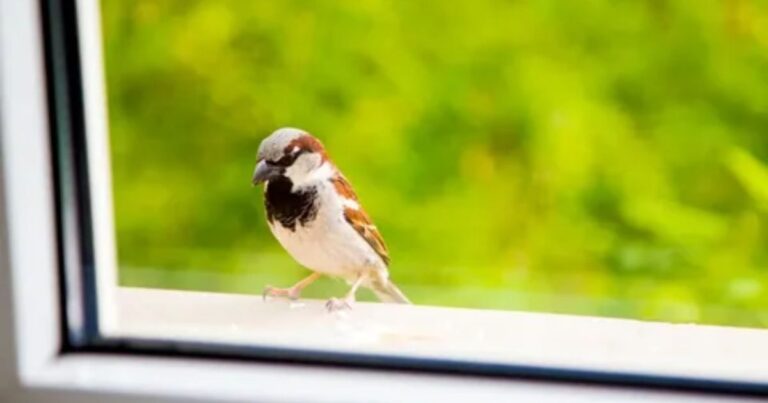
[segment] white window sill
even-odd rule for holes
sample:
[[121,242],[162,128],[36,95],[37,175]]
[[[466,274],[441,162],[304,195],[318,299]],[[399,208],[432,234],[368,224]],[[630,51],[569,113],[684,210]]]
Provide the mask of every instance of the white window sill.
[[768,330],[693,325],[678,325],[627,320],[547,314],[365,303],[358,303],[353,310],[332,314],[325,312],[324,301],[313,300],[264,302],[260,296],[129,288],[120,288],[117,295],[117,325],[109,335],[298,348],[464,360],[479,362],[517,364],[640,374],[666,375],[678,377],[764,382],[768,382]]

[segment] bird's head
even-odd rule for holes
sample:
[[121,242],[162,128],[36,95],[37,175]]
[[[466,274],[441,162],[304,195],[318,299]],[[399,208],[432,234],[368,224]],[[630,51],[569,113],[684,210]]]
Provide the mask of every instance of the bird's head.
[[312,179],[327,162],[327,157],[322,143],[310,134],[300,129],[292,128],[282,128],[275,131],[261,142],[257,156],[257,162],[251,182],[256,185],[281,177],[289,178],[293,184],[300,185]]

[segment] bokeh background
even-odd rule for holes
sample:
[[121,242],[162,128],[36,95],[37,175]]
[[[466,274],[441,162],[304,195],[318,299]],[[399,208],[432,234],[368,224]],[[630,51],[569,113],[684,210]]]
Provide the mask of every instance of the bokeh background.
[[[392,258],[391,275],[418,304],[557,312],[671,321],[757,326],[768,324],[768,2],[739,0],[555,1],[454,0],[443,2],[412,0],[269,1],[103,0],[103,16],[121,285],[259,294],[266,284],[287,286],[308,274],[278,246],[266,227],[260,189],[249,185],[259,141],[279,126],[301,127],[320,137],[355,188],[386,239]],[[346,291],[343,283],[328,279],[308,289],[306,296],[322,298]]]

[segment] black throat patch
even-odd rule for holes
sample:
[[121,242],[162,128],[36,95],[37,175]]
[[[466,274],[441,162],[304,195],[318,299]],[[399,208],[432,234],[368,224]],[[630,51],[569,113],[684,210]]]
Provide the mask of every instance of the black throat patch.
[[317,200],[317,189],[311,188],[296,192],[291,192],[292,184],[291,180],[281,175],[280,177],[270,180],[267,185],[265,195],[265,203],[268,221],[271,223],[275,220],[279,221],[282,226],[295,232],[297,222],[302,225],[315,218],[317,211],[316,198]]

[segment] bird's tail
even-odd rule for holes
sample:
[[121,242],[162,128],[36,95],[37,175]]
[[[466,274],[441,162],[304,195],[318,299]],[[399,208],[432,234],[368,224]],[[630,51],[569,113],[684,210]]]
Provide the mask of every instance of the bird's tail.
[[389,303],[411,304],[411,303],[401,290],[389,279],[383,279],[372,282],[371,288],[376,295],[382,302]]

